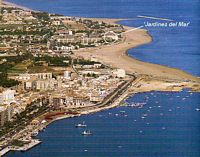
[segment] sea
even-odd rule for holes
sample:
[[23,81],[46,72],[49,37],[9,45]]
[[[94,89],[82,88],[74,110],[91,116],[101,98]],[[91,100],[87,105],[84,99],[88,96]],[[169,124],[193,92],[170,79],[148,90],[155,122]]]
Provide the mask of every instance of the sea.
[[[7,157],[200,157],[200,112],[196,110],[200,107],[200,93],[191,93],[188,89],[180,92],[150,92],[133,95],[124,101],[128,104],[139,103],[145,103],[144,108],[118,107],[113,109],[79,117],[61,120],[53,123],[37,136],[43,143],[26,152],[11,152],[5,155]],[[200,75],[200,31],[199,27],[200,23],[200,5],[199,0],[100,0],[9,0],[9,1],[32,9],[71,16],[80,17],[120,18],[129,19],[118,22],[124,25],[136,27],[142,27],[148,30],[153,39],[151,43],[137,47],[128,51],[129,55],[139,60],[143,61],[180,69],[199,77]],[[81,133],[86,128],[76,128],[75,125],[83,122],[87,125],[87,129],[94,133],[90,136],[82,136]],[[148,18],[141,18],[144,16]]]

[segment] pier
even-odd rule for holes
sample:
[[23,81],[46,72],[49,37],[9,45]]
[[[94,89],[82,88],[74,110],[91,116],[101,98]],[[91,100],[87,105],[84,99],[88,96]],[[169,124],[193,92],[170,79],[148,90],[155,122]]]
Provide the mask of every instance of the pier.
[[36,146],[41,143],[41,141],[37,139],[34,139],[29,142],[31,143],[25,144],[25,145],[21,147],[15,146],[10,146],[6,147],[0,151],[0,157],[4,155],[10,151],[26,151]]

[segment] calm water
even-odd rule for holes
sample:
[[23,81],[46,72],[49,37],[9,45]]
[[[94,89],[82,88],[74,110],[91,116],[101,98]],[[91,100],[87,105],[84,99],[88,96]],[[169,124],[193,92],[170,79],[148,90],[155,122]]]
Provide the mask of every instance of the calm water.
[[[200,5],[199,0],[84,0],[30,0],[8,0],[31,8],[37,10],[45,11],[54,13],[58,13],[71,16],[92,17],[126,18],[135,18],[139,15],[143,15],[167,18],[178,21],[190,22],[189,27],[185,28],[151,28],[147,28],[152,36],[154,41],[150,44],[142,46],[138,48],[130,50],[129,54],[140,60],[146,61],[178,68],[186,71],[195,75],[200,76],[200,69],[199,71],[200,63],[200,50],[199,52],[200,31],[199,27],[200,23]],[[139,26],[144,25],[144,22],[165,22],[167,21],[153,20],[135,19],[137,20],[124,21],[120,23],[125,24],[131,26]]]
[[[199,133],[200,129],[200,113],[195,110],[196,108],[200,107],[200,94],[194,94],[190,95],[188,92],[172,93],[155,92],[151,93],[138,94],[126,100],[128,103],[137,102],[146,102],[145,97],[148,96],[147,104],[141,109],[124,107],[120,107],[110,110],[76,118],[67,119],[56,122],[47,127],[46,131],[39,134],[38,138],[42,140],[42,144],[29,151],[24,153],[16,152],[9,153],[7,157],[97,157],[145,157],[196,157],[200,156],[199,148],[200,144],[200,137]],[[88,125],[87,129],[91,130],[93,134],[92,136],[85,137],[81,135],[82,129],[75,128],[75,125],[84,121]],[[183,98],[187,98],[184,101]]]
[[[8,157],[97,157],[107,157],[109,156],[118,157],[200,157],[200,137],[199,133],[200,121],[200,113],[194,109],[200,108],[200,94],[195,94],[191,95],[185,91],[178,93],[168,93],[156,92],[152,95],[149,93],[139,94],[126,100],[128,103],[137,102],[143,102],[146,95],[150,97],[144,108],[140,109],[121,107],[99,113],[94,114],[71,119],[62,120],[54,123],[38,136],[43,142],[42,144],[29,151],[24,153],[14,152],[7,154]],[[81,0],[28,0],[9,0],[33,9],[63,14],[73,16],[96,17],[125,18],[134,18],[138,15],[144,15],[168,18],[178,21],[191,22],[188,28],[147,28],[153,37],[153,42],[149,44],[130,50],[129,54],[140,60],[161,64],[182,69],[192,74],[200,76],[200,61],[199,43],[200,31],[198,27],[200,23],[199,18],[199,0],[159,0],[103,0],[99,1],[95,0],[89,0],[85,1]],[[94,135],[87,137],[81,136],[82,129],[76,129],[74,125],[84,120]],[[120,23],[131,26],[141,26],[147,21],[157,22],[154,20],[134,19],[136,20],[122,21]],[[142,119],[143,114],[147,114],[146,118]],[[119,111],[126,111],[125,115]]]

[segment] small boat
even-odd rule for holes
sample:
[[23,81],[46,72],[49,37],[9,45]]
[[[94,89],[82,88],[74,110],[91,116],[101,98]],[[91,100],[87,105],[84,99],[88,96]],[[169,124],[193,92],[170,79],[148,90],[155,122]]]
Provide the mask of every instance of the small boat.
[[80,123],[76,125],[77,129],[79,127],[87,127],[87,125],[83,122],[84,123]]
[[200,109],[198,108],[196,108],[196,111],[200,111]]
[[141,108],[147,103],[134,103],[128,106],[129,107],[136,107]]
[[120,113],[125,113],[125,111],[120,111]]
[[92,132],[88,130],[83,131],[81,134],[84,135],[92,135]]
[[143,114],[144,117],[147,117],[149,115],[147,114]]
[[144,99],[147,100],[150,98],[147,96],[146,95]]
[[161,113],[160,112],[160,116],[163,116],[165,114]]

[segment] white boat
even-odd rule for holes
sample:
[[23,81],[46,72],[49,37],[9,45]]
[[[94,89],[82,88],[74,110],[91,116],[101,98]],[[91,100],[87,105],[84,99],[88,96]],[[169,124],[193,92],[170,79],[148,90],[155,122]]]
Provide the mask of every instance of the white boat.
[[161,113],[160,112],[160,116],[163,116],[165,114]]
[[198,108],[196,108],[196,111],[200,111],[200,109]]
[[92,135],[92,132],[88,130],[86,130],[82,132],[82,135]]
[[125,113],[125,111],[120,111],[120,113]]
[[143,114],[144,117],[147,117],[149,115],[147,114]]
[[134,103],[128,106],[131,107],[136,107],[141,108],[145,105],[147,104],[145,103]]
[[83,122],[84,123],[80,123],[76,125],[77,129],[79,127],[87,127],[87,125]]

